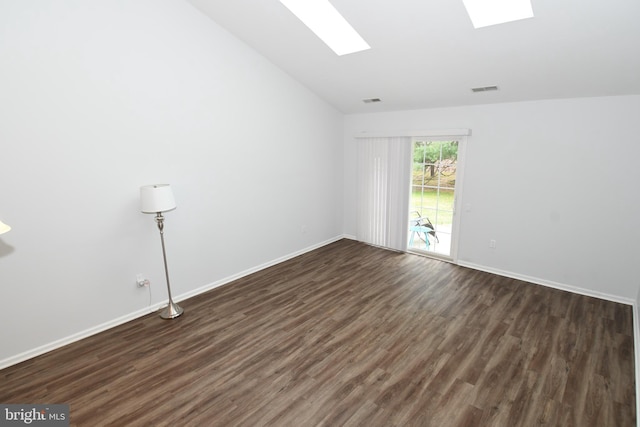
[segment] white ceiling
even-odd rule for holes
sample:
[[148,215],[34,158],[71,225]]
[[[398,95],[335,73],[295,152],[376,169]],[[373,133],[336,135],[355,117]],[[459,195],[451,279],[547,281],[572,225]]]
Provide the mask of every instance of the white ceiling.
[[[461,0],[330,0],[371,46],[370,50],[338,57],[277,0],[187,0],[220,25],[255,49],[304,85],[344,113],[385,111],[556,98],[640,94],[640,0],[532,0],[535,18],[478,29],[473,28]],[[498,85],[499,91],[472,93],[471,87]],[[382,103],[366,104],[361,101],[366,98],[382,98]]]

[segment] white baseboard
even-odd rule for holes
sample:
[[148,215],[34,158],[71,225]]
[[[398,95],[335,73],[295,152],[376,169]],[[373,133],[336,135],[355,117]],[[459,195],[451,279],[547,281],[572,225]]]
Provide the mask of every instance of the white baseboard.
[[[0,360],[0,370],[38,356],[99,333],[138,318],[157,311],[166,305],[166,302],[162,302],[144,308],[77,333],[49,343],[5,359]],[[335,242],[345,237],[341,235],[317,244],[311,246],[241,272],[193,290],[179,295],[173,298],[176,302],[182,301],[226,284],[243,277],[267,268],[295,257]]]
[[547,280],[502,270],[462,261],[458,261],[457,265],[502,276],[557,289],[578,294],[633,306],[635,302],[633,299],[591,290]]
[[150,306],[145,308],[115,319],[77,333],[46,344],[41,346],[2,360],[0,362],[0,370],[38,356],[56,349],[104,331],[150,313],[160,308],[163,304],[158,304],[154,306]]
[[227,277],[180,295],[173,300],[177,301],[181,301],[195,296],[229,283],[241,278],[262,270],[283,262],[303,254],[335,242],[342,239],[344,236],[338,236],[333,238],[309,247],[303,249],[268,262]]

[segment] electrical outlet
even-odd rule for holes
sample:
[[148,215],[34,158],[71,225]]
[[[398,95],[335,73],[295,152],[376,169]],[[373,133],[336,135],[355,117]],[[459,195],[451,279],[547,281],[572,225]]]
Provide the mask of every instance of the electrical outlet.
[[496,240],[492,240],[494,239],[490,240],[489,244],[489,248],[494,249],[496,248]]
[[138,287],[145,287],[150,286],[150,282],[147,278],[146,280],[142,274],[137,274],[136,279],[136,283]]

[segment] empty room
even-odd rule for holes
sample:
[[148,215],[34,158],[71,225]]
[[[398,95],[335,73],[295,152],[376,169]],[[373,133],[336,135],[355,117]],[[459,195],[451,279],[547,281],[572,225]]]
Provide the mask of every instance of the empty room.
[[511,2],[456,0],[349,1],[345,0],[0,0],[0,425],[146,426],[150,425],[275,426],[636,426],[640,279],[634,267],[640,258],[639,136],[640,93],[640,3],[634,0],[530,0],[510,12]]

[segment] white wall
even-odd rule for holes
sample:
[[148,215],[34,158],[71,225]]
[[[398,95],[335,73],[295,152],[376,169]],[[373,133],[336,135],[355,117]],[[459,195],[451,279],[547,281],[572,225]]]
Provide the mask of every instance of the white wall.
[[[362,131],[403,131],[457,128],[471,128],[472,136],[468,139],[464,187],[460,206],[470,204],[471,212],[462,212],[458,259],[461,263],[576,291],[630,303],[636,299],[638,287],[636,264],[640,258],[640,198],[637,193],[640,180],[640,141],[638,135],[638,119],[640,115],[640,96],[628,96],[528,102],[371,114],[348,115],[345,120],[345,233],[355,235],[355,153],[353,136]],[[497,249],[489,249],[489,239],[497,240]]]
[[0,368],[84,332],[143,312],[149,304],[149,293],[135,286],[136,273],[144,273],[152,282],[154,306],[166,299],[159,235],[152,216],[139,213],[139,185],[171,182],[178,204],[177,210],[167,213],[165,233],[173,294],[178,297],[342,235],[342,115],[182,0],[34,0],[0,1],[0,218],[14,229],[0,238]]

